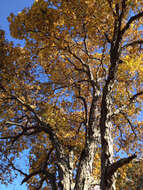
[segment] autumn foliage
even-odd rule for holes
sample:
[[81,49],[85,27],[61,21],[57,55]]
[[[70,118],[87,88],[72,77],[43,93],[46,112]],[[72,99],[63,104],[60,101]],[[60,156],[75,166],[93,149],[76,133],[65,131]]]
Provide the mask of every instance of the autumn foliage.
[[[143,1],[127,0],[36,0],[30,8],[26,8],[16,15],[13,12],[8,18],[10,25],[10,30],[12,37],[24,40],[25,47],[16,46],[6,41],[2,30],[0,34],[0,52],[1,56],[0,61],[0,127],[1,139],[0,168],[2,172],[0,177],[3,183],[7,180],[11,181],[14,176],[13,171],[20,173],[23,177],[22,184],[26,182],[30,190],[38,189],[49,190],[47,189],[58,190],[86,190],[100,187],[103,190],[127,189],[128,185],[127,178],[132,180],[131,186],[132,190],[139,188],[134,180],[136,177],[141,178],[139,174],[143,168],[142,162],[143,138],[142,104],[143,98],[143,53],[142,49],[143,41]],[[17,167],[16,164],[17,157],[22,159],[26,157],[27,159],[25,167]]]

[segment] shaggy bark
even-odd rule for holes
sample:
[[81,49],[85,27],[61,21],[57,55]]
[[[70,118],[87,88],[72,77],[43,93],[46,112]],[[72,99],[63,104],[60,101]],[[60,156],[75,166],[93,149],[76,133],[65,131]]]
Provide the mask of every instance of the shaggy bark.
[[74,190],[85,190],[89,189],[92,184],[93,184],[94,180],[92,176],[93,163],[95,154],[99,140],[99,130],[97,127],[99,122],[98,119],[95,121],[96,116],[99,111],[96,105],[99,97],[99,95],[98,95],[94,98],[93,99],[90,111],[90,115],[88,123],[87,128],[86,140],[85,147],[82,152],[80,158],[80,160],[78,168],[76,177],[76,181]]

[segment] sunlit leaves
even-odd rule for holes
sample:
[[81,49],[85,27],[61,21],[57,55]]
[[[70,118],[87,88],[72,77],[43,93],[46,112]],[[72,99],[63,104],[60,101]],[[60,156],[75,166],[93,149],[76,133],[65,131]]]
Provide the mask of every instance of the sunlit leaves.
[[[16,155],[26,149],[30,149],[29,152],[30,173],[43,166],[43,162],[46,162],[46,155],[53,147],[49,134],[41,131],[41,122],[46,122],[51,128],[56,135],[58,140],[64,148],[67,158],[71,149],[74,151],[74,165],[76,170],[79,162],[80,154],[84,148],[87,135],[88,124],[93,97],[99,89],[99,100],[97,104],[95,127],[99,127],[98,122],[101,115],[101,101],[103,94],[103,88],[107,81],[107,78],[111,64],[111,47],[116,41],[119,41],[119,57],[117,71],[111,94],[111,109],[113,113],[111,120],[115,145],[114,147],[115,159],[121,154],[120,151],[129,154],[136,151],[140,154],[141,150],[140,145],[142,137],[142,121],[137,121],[141,114],[143,97],[141,94],[133,100],[132,97],[137,93],[142,91],[143,83],[142,26],[142,20],[141,18],[129,23],[128,29],[124,31],[125,26],[128,22],[130,17],[142,10],[142,1],[127,1],[115,0],[111,1],[103,0],[82,0],[78,1],[56,0],[47,1],[41,0],[36,0],[30,8],[25,8],[16,15],[12,14],[9,17],[11,35],[16,38],[25,40],[25,48],[13,47],[11,43],[6,43],[3,34],[0,42],[1,44],[0,50],[2,54],[2,62],[0,75],[1,93],[0,104],[2,108],[1,112],[1,135],[3,138],[9,135],[11,136],[5,140],[1,146],[5,148],[5,152],[11,149],[11,141],[14,146],[13,152],[9,152],[8,157],[12,154]],[[47,162],[47,172],[56,172],[57,153],[54,148]],[[99,180],[100,172],[100,145],[98,144],[99,151],[96,154],[92,173],[95,178]],[[122,185],[127,176],[127,171],[134,166],[129,164],[118,172],[123,175],[119,180]],[[30,189],[34,188],[31,184],[38,185],[38,179],[42,179],[43,174],[39,174],[28,181]],[[115,39],[116,33],[123,35],[121,39]],[[121,17],[122,19],[117,30],[116,25]],[[13,142],[14,137],[12,135],[21,135]],[[118,114],[114,114],[118,109],[124,107]],[[17,99],[12,98],[15,95]]]

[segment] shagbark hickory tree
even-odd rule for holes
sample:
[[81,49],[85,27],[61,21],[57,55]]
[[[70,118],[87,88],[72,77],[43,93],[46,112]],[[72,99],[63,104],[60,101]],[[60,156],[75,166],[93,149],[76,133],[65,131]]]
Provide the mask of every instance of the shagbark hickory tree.
[[[25,40],[25,47],[15,47],[5,41],[3,32],[0,50],[2,53],[0,78],[1,130],[1,180],[10,179],[13,177],[13,171],[19,172],[24,177],[22,183],[28,183],[28,189],[79,190],[89,190],[93,189],[110,190],[120,189],[119,182],[124,175],[125,168],[131,168],[133,159],[140,157],[142,149],[142,127],[143,121],[141,120],[143,93],[143,56],[142,52],[143,36],[143,1],[127,0],[81,0],[77,1],[73,0],[39,0],[34,2],[30,8],[25,8],[17,15],[11,14],[9,17],[11,35],[16,38]],[[28,166],[23,168],[15,163],[16,158],[23,158],[27,156],[28,162]],[[120,172],[120,179],[116,176]],[[27,150],[26,154],[23,150]],[[28,168],[28,172],[24,171]],[[135,171],[134,175],[138,175]],[[116,179],[118,182],[116,186]]]

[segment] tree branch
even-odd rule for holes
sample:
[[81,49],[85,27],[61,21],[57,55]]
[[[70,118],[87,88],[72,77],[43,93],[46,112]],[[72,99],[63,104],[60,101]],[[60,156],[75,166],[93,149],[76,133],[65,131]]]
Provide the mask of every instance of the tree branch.
[[17,171],[22,175],[26,176],[28,175],[21,170],[15,167],[11,160],[6,156],[6,158],[10,164],[13,169]]
[[122,0],[122,8],[121,13],[119,19],[121,22],[124,15],[126,8],[126,0]]
[[134,47],[132,46],[134,46],[143,44],[143,40],[136,40],[138,41],[134,41],[126,44],[120,49],[124,49],[130,46]]
[[116,17],[116,14],[112,6],[112,4],[113,0],[107,0],[108,3],[110,8],[112,11],[114,17]]
[[24,102],[24,101],[19,98],[15,96],[12,96],[8,99],[13,99],[17,101],[22,105],[26,107],[27,109],[33,113],[35,117],[38,122],[42,122],[41,121],[40,117],[36,114],[35,110],[29,105]]
[[138,96],[143,95],[143,91],[141,91],[137,93],[130,98],[130,101],[131,103],[134,102],[134,101]]
[[135,154],[132,155],[126,158],[123,158],[112,164],[107,168],[107,176],[109,176],[109,178],[120,168],[125,165],[129,163],[138,156]]
[[78,98],[82,100],[84,106],[85,112],[85,123],[87,123],[88,112],[87,105],[85,98],[81,96],[77,96],[76,98]]
[[54,148],[55,146],[57,158],[61,164],[65,165],[67,164],[66,162],[66,158],[63,147],[57,136],[55,132],[50,125],[50,124],[43,121],[41,119],[36,113],[34,109],[29,105],[24,102],[24,101],[19,98],[15,96],[12,96],[6,99],[9,99],[18,101],[21,105],[25,106],[27,109],[28,110],[34,114],[35,118],[39,125],[38,128],[38,130],[42,131],[49,135],[49,138],[53,146]]
[[68,47],[68,50],[70,54],[82,64],[82,66],[86,66],[87,68],[87,66],[81,58],[76,55],[76,54],[71,51],[70,47]]
[[49,160],[49,157],[53,150],[53,146],[49,151],[47,155],[45,160],[44,161],[44,165],[43,163],[39,170],[35,171],[28,175],[26,175],[26,177],[22,180],[21,184],[25,183],[26,182],[32,177],[36,175],[41,173],[45,173],[46,175],[47,176],[51,178],[52,177],[53,178],[52,174],[51,174],[46,170],[47,164],[47,160]]
[[133,133],[134,133],[135,137],[137,137],[137,135],[134,129],[134,126],[133,125],[127,116],[126,113],[121,112],[122,114],[129,124]]
[[71,51],[70,46],[68,49],[70,54],[82,64],[83,68],[83,70],[87,75],[89,79],[89,83],[90,82],[93,89],[93,94],[95,94],[96,89],[99,89],[99,87],[97,83],[98,82],[95,82],[92,71],[91,72],[91,68],[90,65],[86,64],[83,60],[74,53]]
[[32,177],[42,172],[42,170],[40,169],[36,171],[35,171],[28,175],[22,180],[21,184],[25,183],[26,182]]
[[86,41],[87,39],[87,35],[86,31],[85,24],[83,24],[83,28],[85,35],[84,36],[83,43],[85,51],[85,52],[89,57],[89,53]]
[[143,18],[143,11],[131,17],[124,27],[121,32],[122,35],[127,31],[132,23],[136,20],[141,18],[142,16]]
[[114,116],[120,113],[125,109],[132,103],[134,103],[134,101],[139,97],[137,96],[143,95],[143,91],[141,91],[135,94],[129,99],[129,103],[126,105],[124,105],[120,107],[117,109],[116,108],[116,112],[115,110],[112,116]]
[[109,35],[105,32],[104,34],[107,41],[107,42],[111,44],[112,43],[108,36]]
[[76,66],[69,58],[65,56],[65,57],[68,61],[68,62],[74,66],[75,70],[79,71],[80,72],[85,72],[85,70],[83,68],[81,69]]

